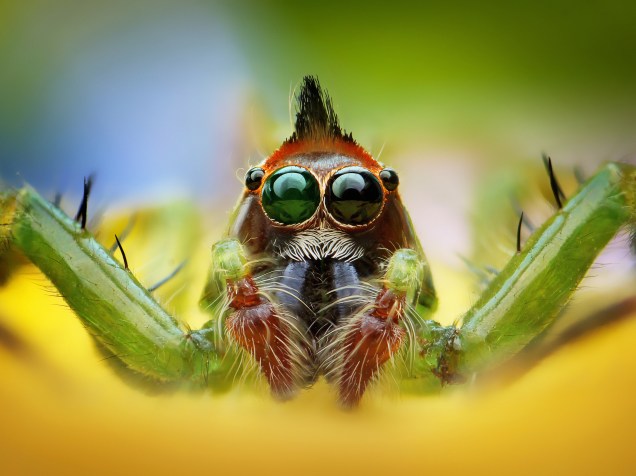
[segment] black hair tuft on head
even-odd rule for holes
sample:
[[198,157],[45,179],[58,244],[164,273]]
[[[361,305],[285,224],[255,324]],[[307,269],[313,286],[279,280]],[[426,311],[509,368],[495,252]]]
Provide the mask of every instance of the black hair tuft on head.
[[296,108],[297,108],[294,133],[286,142],[294,142],[298,140],[313,139],[339,139],[349,142],[355,142],[351,134],[343,133],[328,93],[322,91],[318,79],[313,76],[304,76],[300,90],[296,97]]

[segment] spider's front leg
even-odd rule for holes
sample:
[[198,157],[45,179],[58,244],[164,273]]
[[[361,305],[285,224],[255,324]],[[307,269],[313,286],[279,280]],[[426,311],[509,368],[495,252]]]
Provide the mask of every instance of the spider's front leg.
[[524,245],[518,244],[519,251],[499,273],[472,308],[464,315],[460,327],[444,327],[427,320],[419,332],[418,341],[422,358],[416,362],[414,376],[426,381],[433,374],[443,383],[451,383],[500,365],[518,353],[555,321],[598,255],[622,227],[631,227],[633,246],[636,240],[636,167],[626,164],[610,163],[603,167],[580,188],[553,217],[536,230]]
[[214,386],[221,385],[227,372],[227,365],[214,345],[213,330],[184,331],[176,320],[161,307],[149,292],[126,267],[119,264],[103,246],[79,223],[69,217],[30,188],[26,187],[17,192],[0,194],[0,245],[7,240],[23,252],[50,280],[91,333],[104,347],[133,370],[161,381],[187,380]]
[[202,304],[207,308],[213,309],[222,328],[219,334],[226,333],[230,341],[236,344],[251,356],[258,365],[261,372],[267,381],[274,396],[283,399],[292,397],[303,383],[303,374],[308,369],[307,353],[296,318],[290,315],[270,297],[261,291],[252,274],[251,267],[247,260],[245,250],[237,239],[226,239],[215,244],[212,249],[212,263],[207,283],[203,293]]

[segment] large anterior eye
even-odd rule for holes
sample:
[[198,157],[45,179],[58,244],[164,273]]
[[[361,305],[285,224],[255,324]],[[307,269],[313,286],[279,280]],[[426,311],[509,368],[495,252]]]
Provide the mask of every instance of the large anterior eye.
[[305,221],[315,213],[320,201],[320,190],[316,179],[310,172],[303,168],[295,166],[288,166],[280,169],[269,176],[263,186],[261,198],[264,210],[271,219],[282,224],[296,224]]
[[359,167],[348,167],[339,171],[332,177],[327,195],[327,207],[330,213],[341,223],[353,225],[360,225],[372,221],[378,214],[382,208],[383,196],[382,186],[374,175],[366,169]]

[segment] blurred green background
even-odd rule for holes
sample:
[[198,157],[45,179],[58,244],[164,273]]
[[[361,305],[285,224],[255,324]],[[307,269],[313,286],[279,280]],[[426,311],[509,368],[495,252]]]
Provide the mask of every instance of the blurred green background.
[[[447,209],[470,210],[475,180],[503,167],[523,167],[524,161],[536,163],[542,151],[548,151],[560,166],[583,165],[589,173],[604,160],[633,160],[636,142],[636,3],[620,1],[459,2],[306,2],[118,1],[104,2],[28,0],[0,2],[0,176],[13,185],[29,181],[49,196],[60,190],[76,200],[85,174],[97,173],[96,203],[110,206],[190,195],[219,210],[231,208],[239,189],[240,169],[270,153],[290,132],[290,95],[304,74],[316,74],[333,97],[342,125],[375,155],[402,171],[404,193],[426,242],[444,242],[445,249],[464,251],[465,217],[454,217]],[[445,222],[444,234],[436,237],[422,222]]]

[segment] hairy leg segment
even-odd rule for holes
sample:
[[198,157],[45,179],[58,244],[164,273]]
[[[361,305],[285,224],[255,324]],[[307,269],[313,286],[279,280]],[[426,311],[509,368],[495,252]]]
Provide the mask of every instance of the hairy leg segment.
[[577,193],[562,203],[562,208],[535,232],[494,279],[477,302],[455,326],[442,326],[428,318],[427,310],[417,302],[422,280],[422,261],[417,251],[404,249],[393,252],[381,277],[370,299],[346,319],[338,321],[322,346],[306,338],[306,325],[257,283],[248,255],[237,240],[224,240],[213,247],[211,275],[204,292],[203,302],[215,316],[202,330],[190,331],[162,309],[149,291],[78,223],[29,188],[0,194],[0,244],[10,242],[43,271],[91,333],[131,370],[161,380],[186,380],[214,387],[227,380],[237,355],[225,342],[230,341],[253,361],[277,398],[287,398],[315,378],[316,368],[335,383],[342,405],[356,405],[368,387],[401,352],[412,351],[402,382],[425,393],[443,384],[461,382],[512,358],[555,320],[602,249],[623,226],[634,227],[636,204],[636,168],[625,164],[607,164],[581,186]]

